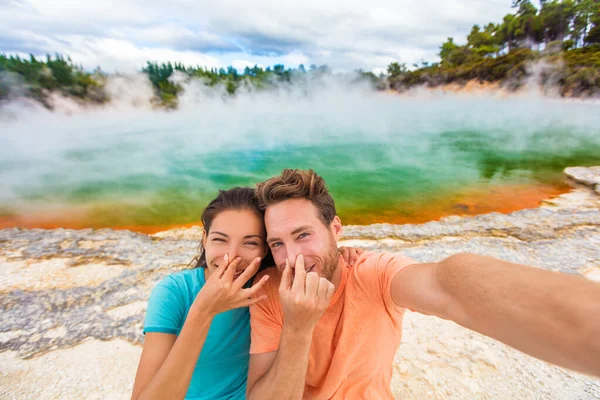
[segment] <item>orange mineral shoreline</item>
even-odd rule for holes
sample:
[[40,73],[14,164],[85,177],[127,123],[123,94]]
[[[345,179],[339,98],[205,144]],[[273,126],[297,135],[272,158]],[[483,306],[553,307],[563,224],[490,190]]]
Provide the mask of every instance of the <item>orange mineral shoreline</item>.
[[[513,184],[493,187],[475,188],[468,188],[457,194],[451,195],[441,195],[434,201],[429,200],[399,203],[393,208],[366,211],[340,210],[340,217],[345,225],[367,225],[377,223],[404,224],[417,224],[439,219],[446,216],[454,215],[471,216],[493,212],[508,213],[524,209],[538,207],[543,200],[552,198],[571,190],[567,185],[536,184],[518,185]],[[86,212],[85,208],[66,208],[56,210],[35,212],[24,215],[0,216],[0,229],[17,227],[27,229],[39,228],[44,229],[66,228],[64,229],[108,228],[116,230],[128,230],[148,234],[179,228],[186,228],[202,225],[198,220],[182,224],[146,225],[124,224],[107,225],[94,220]]]
[[507,185],[491,188],[471,188],[454,195],[442,195],[434,202],[422,202],[407,204],[399,204],[394,210],[353,213],[346,216],[343,211],[340,216],[345,225],[366,225],[378,223],[403,224],[418,224],[440,219],[440,218],[453,215],[472,216],[494,212],[507,213],[530,208],[536,208],[545,200],[550,199],[570,191],[570,187],[565,184],[558,185],[540,184],[528,185]]

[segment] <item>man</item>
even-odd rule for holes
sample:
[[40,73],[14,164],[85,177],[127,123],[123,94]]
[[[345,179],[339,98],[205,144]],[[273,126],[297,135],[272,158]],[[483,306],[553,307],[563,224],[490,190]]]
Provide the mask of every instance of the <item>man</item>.
[[324,399],[393,398],[390,388],[393,358],[400,343],[403,316],[405,308],[451,320],[463,326],[494,338],[535,357],[586,373],[600,376],[600,285],[580,277],[543,270],[476,255],[458,254],[437,263],[420,264],[402,255],[364,252],[352,266],[339,258],[336,242],[342,235],[342,225],[323,180],[311,170],[284,170],[282,174],[259,184],[257,188],[260,203],[266,211],[267,240],[278,268],[265,271],[271,278],[265,287],[269,298],[251,308],[252,341],[247,395],[251,399]]

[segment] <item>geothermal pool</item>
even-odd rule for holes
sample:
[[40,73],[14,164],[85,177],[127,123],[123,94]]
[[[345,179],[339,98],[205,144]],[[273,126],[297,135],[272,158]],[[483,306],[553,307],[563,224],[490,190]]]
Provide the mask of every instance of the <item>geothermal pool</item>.
[[69,115],[35,110],[20,110],[18,117],[0,120],[0,228],[13,227],[124,228],[147,232],[197,223],[201,210],[220,188],[253,184],[287,168],[313,168],[326,179],[344,224],[397,223],[419,223],[449,215],[472,215],[494,211],[507,212],[538,205],[541,200],[567,191],[561,172],[567,166],[600,164],[600,105],[547,99],[534,95],[459,94],[426,92],[403,95],[379,93],[358,89],[339,87],[304,92],[284,91],[266,94],[247,94],[231,99],[209,97],[182,104],[180,110],[168,112],[144,109],[124,109],[80,110]]

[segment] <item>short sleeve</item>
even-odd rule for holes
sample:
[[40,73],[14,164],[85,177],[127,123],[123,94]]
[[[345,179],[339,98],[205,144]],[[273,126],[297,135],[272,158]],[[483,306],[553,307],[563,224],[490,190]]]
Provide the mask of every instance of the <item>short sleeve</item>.
[[171,276],[167,276],[154,288],[149,299],[144,324],[144,334],[150,332],[155,332],[173,334],[178,334],[182,326],[185,315],[183,296],[180,289],[177,281]]
[[384,252],[384,253],[369,253],[364,260],[358,260],[355,272],[363,287],[367,288],[371,293],[376,293],[378,298],[382,300],[387,310],[394,313],[402,312],[404,308],[397,305],[393,300],[391,293],[391,286],[394,276],[407,267],[418,263],[414,260],[404,255]]
[[278,350],[283,326],[283,313],[279,299],[279,291],[278,291],[280,279],[279,274],[275,268],[269,268],[254,280],[258,282],[263,274],[267,274],[271,277],[264,287],[265,293],[268,297],[264,300],[250,307],[251,339],[250,354],[259,354],[266,353]]

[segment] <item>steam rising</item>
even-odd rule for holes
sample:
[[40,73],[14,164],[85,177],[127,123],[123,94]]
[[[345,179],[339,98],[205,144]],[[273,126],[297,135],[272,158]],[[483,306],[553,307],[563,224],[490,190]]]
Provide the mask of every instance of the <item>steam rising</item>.
[[[197,81],[187,82],[177,111],[152,110],[147,101],[151,88],[144,79],[115,77],[107,84],[113,100],[111,108],[91,109],[75,104],[59,105],[54,113],[35,106],[13,103],[4,107],[4,117],[0,122],[0,212],[15,214],[67,204],[88,204],[109,201],[149,204],[161,193],[171,190],[204,201],[214,195],[216,189],[241,184],[252,184],[287,167],[312,168],[324,175],[333,189],[347,187],[357,192],[354,204],[359,204],[365,191],[383,198],[405,193],[416,194],[415,187],[420,185],[430,190],[452,184],[458,185],[508,174],[539,177],[541,171],[550,168],[554,174],[566,163],[592,163],[600,160],[600,110],[597,104],[549,99],[534,91],[507,96],[493,91],[466,93],[419,90],[402,95],[374,91],[367,83],[350,85],[346,80],[331,77],[267,91],[239,90],[235,97],[228,97],[222,88],[209,88]],[[498,170],[488,171],[485,163],[498,164]],[[340,199],[341,206],[350,204],[350,200]]]

